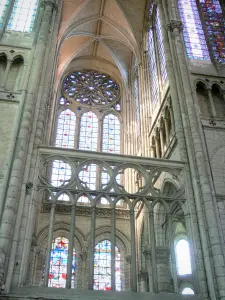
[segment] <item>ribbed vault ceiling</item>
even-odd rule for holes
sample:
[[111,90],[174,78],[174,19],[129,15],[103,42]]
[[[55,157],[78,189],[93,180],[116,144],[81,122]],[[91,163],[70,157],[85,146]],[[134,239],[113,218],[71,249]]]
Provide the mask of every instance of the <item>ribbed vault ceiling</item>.
[[102,61],[103,60],[115,68],[118,68],[125,82],[128,80],[128,70],[133,52],[138,58],[139,54],[138,43],[140,41],[145,7],[145,0],[86,0],[64,0],[63,3],[62,13],[59,36],[59,49],[58,72],[59,78],[64,73],[71,62],[78,59],[89,59]]

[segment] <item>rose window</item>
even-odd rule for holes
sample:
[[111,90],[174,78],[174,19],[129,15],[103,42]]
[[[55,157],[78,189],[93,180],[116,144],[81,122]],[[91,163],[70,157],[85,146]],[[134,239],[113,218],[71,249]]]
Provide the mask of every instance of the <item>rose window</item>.
[[117,83],[109,76],[107,74],[99,73],[96,71],[76,71],[66,77],[63,84],[63,91],[67,97],[71,99],[76,101],[76,102],[88,105],[104,105],[111,104],[115,103],[118,99],[120,94],[119,91],[119,87]]

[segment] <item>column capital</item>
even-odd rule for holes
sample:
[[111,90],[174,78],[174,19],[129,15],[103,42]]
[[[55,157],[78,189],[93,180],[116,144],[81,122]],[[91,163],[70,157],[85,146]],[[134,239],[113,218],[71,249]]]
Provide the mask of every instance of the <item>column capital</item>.
[[183,29],[183,25],[181,21],[179,20],[172,20],[166,25],[166,29],[169,31],[174,32],[175,29],[177,29],[180,33]]

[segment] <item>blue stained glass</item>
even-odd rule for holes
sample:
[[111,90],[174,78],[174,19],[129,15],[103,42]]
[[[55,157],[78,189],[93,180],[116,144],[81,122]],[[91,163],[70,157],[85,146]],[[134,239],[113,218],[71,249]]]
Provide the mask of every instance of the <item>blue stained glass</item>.
[[156,59],[155,50],[154,39],[153,32],[153,28],[150,28],[149,32],[148,33],[148,48],[149,62],[150,78],[151,96],[153,104],[155,104],[158,102],[159,98],[159,87],[157,69]]
[[0,28],[2,28],[4,21],[4,20],[6,13],[7,9],[9,5],[10,0],[0,0]]
[[103,121],[103,126],[102,145],[102,150],[103,152],[116,153],[120,154],[120,123],[118,119],[115,115],[111,114],[110,114],[106,116],[105,117]]
[[220,63],[225,63],[225,21],[220,4],[218,0],[200,0],[200,8],[203,15],[203,20],[204,20],[207,32],[212,49],[214,58],[216,60]]
[[55,146],[57,147],[70,148],[74,148],[75,131],[76,123],[76,114],[69,109],[66,109],[60,113],[57,123],[56,136]]
[[184,40],[187,54],[190,59],[205,60],[210,60],[210,58],[202,25],[197,7],[196,0],[179,0],[178,2],[180,14],[183,24],[183,28]]
[[[94,270],[93,289],[96,290],[111,290],[111,242],[107,240],[104,240],[99,243],[95,246],[94,261]],[[121,291],[121,270],[120,253],[119,249],[115,246],[115,277],[116,291]]]
[[7,28],[8,29],[14,31],[28,32],[32,32],[35,18],[37,12],[38,0],[15,0],[15,1],[11,15],[9,21]]
[[79,148],[80,150],[97,151],[98,135],[98,119],[94,113],[90,111],[88,112],[83,114],[83,116],[81,118],[80,131]]
[[161,26],[159,16],[159,10],[157,6],[156,18],[156,22],[155,25],[156,29],[156,33],[157,47],[159,55],[159,62],[161,76],[162,82],[163,85],[166,82],[167,78],[166,62],[165,57],[164,47],[163,43],[163,39],[161,30]]
[[[52,247],[50,261],[50,268],[48,276],[48,285],[49,287],[60,288],[65,288],[66,286],[67,266],[68,256],[68,252],[69,240],[63,237],[57,237],[59,238],[55,238],[52,242]],[[71,283],[71,287],[74,288],[74,278],[76,266],[75,265],[75,249],[73,249],[72,273]]]

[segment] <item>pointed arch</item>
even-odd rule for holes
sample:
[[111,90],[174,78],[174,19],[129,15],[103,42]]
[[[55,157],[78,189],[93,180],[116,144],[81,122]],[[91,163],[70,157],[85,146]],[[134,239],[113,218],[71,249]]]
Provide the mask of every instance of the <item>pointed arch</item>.
[[80,150],[97,151],[98,141],[98,119],[96,115],[91,111],[87,112],[86,112],[81,116],[80,131],[79,144],[79,148]]

